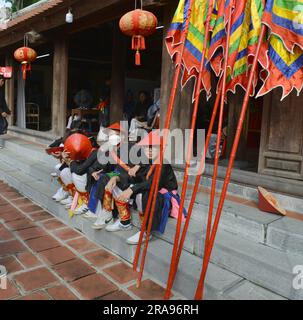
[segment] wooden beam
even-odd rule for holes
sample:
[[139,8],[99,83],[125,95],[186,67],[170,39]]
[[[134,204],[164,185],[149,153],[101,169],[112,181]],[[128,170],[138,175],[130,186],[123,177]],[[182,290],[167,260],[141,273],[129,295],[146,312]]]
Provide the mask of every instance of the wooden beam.
[[[13,71],[12,79],[6,81],[5,92],[5,98],[9,108],[11,111],[11,115],[8,119],[9,124],[10,126],[14,125],[14,107],[15,109],[14,100],[14,73]],[[5,62],[6,66],[12,66],[14,65],[14,61],[12,56],[9,54],[7,54],[6,57]]]
[[55,41],[54,48],[53,71],[53,87],[52,110],[52,130],[55,135],[60,136],[64,135],[66,127],[66,116],[67,94],[68,70],[68,44],[66,39],[61,38]]
[[[115,15],[115,12],[119,11],[119,8],[133,8],[134,4],[132,0],[123,0],[123,5],[120,0],[107,0],[97,1],[93,0],[79,1],[73,1],[69,2],[67,2],[62,6],[55,7],[43,13],[23,22],[21,22],[15,26],[0,32],[0,48],[23,40],[24,34],[34,29],[37,33],[42,33],[57,27],[64,26],[67,28],[73,28],[77,23],[77,22],[83,18],[88,18],[88,16],[96,13],[101,14],[103,10],[110,9],[108,19]],[[72,7],[74,16],[74,23],[68,26],[65,22],[65,16],[70,5]],[[102,23],[101,18],[99,23]]]

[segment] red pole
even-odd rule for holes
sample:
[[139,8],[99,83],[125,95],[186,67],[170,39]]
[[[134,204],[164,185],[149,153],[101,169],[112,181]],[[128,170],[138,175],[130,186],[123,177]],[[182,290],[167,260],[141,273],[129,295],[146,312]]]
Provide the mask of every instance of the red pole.
[[205,31],[205,35],[200,66],[199,70],[199,74],[197,82],[194,107],[191,125],[191,128],[187,153],[185,172],[183,183],[179,209],[176,230],[173,248],[172,254],[169,274],[165,296],[165,299],[169,299],[171,294],[171,289],[176,267],[177,256],[177,252],[179,244],[179,240],[181,231],[182,219],[185,200],[188,183],[190,163],[192,156],[193,147],[194,131],[196,126],[198,109],[199,105],[199,99],[201,88],[202,78],[203,74],[208,42],[209,38],[210,26],[210,22],[213,9],[214,5],[214,0],[210,0],[206,22]]
[[[182,44],[180,52],[177,56],[176,65],[177,65],[174,76],[168,108],[168,110],[164,126],[164,146],[163,153],[164,153],[166,145],[168,134],[168,130],[170,127],[174,106],[178,85],[178,81],[180,76],[182,64],[182,59],[184,54],[185,44],[188,33],[191,14],[193,4],[194,0],[190,0],[189,6],[186,23],[185,24],[185,28],[182,34]],[[146,224],[145,222],[145,227],[142,225],[139,242],[137,248],[133,267],[136,271],[139,258],[145,230]],[[152,198],[157,196],[158,190],[155,182],[154,186],[155,188],[150,191],[148,202],[151,202]],[[157,170],[162,171],[162,162]],[[148,212],[145,212],[146,220],[147,221]],[[156,180],[156,172],[154,178]]]
[[209,263],[215,240],[219,224],[222,211],[231,177],[231,174],[236,156],[237,151],[246,114],[247,110],[253,83],[254,75],[258,63],[258,59],[260,52],[261,45],[265,35],[266,27],[267,26],[263,25],[260,33],[260,37],[256,51],[253,64],[250,73],[249,81],[247,87],[246,94],[243,103],[238,125],[233,146],[232,149],[229,163],[218,206],[212,232],[209,243],[207,251],[204,256],[203,267],[196,293],[196,299],[202,299],[204,291],[204,287],[205,279]]
[[177,254],[175,267],[173,272],[172,280],[170,286],[166,289],[167,291],[172,289],[176,274],[179,263],[186,237],[190,222],[191,217],[195,203],[196,197],[198,193],[199,189],[200,182],[202,175],[203,168],[205,164],[205,159],[209,144],[214,124],[217,114],[217,112],[221,98],[221,93],[222,87],[220,87],[217,96],[212,115],[208,132],[206,139],[204,151],[199,165],[198,172],[195,183],[190,203],[186,220],[183,229],[181,237],[180,243]]
[[229,11],[229,15],[227,35],[225,52],[224,63],[224,67],[222,77],[222,83],[221,103],[220,107],[219,120],[217,134],[216,148],[214,166],[214,170],[212,180],[211,192],[210,197],[210,202],[208,216],[206,235],[205,242],[205,248],[204,252],[206,252],[210,236],[211,231],[213,214],[215,197],[216,193],[217,177],[218,169],[220,154],[220,149],[222,133],[223,118],[225,101],[226,94],[227,76],[227,72],[229,53],[229,48],[231,32],[231,23],[232,13],[234,9],[235,3],[234,0],[230,5]]
[[142,244],[143,240],[144,233],[146,229],[147,221],[150,210],[151,204],[153,198],[156,180],[157,169],[156,168],[155,173],[153,179],[151,188],[148,200],[146,209],[144,214],[144,218],[142,223],[139,241],[139,243],[137,247],[133,264],[133,270],[135,271],[137,270],[138,262],[140,254]]

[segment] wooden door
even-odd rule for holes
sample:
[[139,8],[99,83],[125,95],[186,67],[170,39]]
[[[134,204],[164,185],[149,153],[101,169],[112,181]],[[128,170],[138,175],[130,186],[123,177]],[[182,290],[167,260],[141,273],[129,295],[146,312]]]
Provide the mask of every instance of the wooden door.
[[292,179],[303,180],[303,95],[298,96],[294,93],[285,98],[282,103],[280,100],[281,95],[279,91],[275,91],[264,98],[262,126],[259,166],[259,173],[264,174]]

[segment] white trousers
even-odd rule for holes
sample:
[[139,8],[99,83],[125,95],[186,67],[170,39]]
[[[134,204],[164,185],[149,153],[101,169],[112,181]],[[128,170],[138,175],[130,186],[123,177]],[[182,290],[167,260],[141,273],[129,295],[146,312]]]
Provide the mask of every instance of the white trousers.
[[60,174],[60,177],[65,186],[67,186],[73,183],[72,176],[71,172],[69,168],[66,168],[62,170]]
[[86,192],[87,178],[87,174],[81,176],[76,174],[72,173],[72,180],[75,187],[78,192],[84,193]]

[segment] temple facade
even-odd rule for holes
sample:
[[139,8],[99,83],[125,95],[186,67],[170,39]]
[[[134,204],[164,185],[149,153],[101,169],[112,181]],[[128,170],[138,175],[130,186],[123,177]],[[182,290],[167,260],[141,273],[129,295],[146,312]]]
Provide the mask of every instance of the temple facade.
[[[122,119],[126,92],[130,91],[136,96],[141,90],[161,93],[161,114],[165,116],[170,95],[174,67],[166,50],[165,37],[178,2],[177,0],[143,0],[144,9],[152,11],[158,18],[159,24],[156,34],[147,39],[147,49],[142,54],[142,64],[140,68],[134,66],[134,54],[130,47],[131,40],[122,34],[118,26],[119,19],[126,12],[134,9],[134,0],[76,1],[51,0],[40,2],[23,10],[0,26],[0,59],[2,66],[14,66],[13,78],[6,83],[6,98],[12,113],[9,130],[11,134],[32,139],[53,139],[64,134],[68,116],[74,107],[74,95],[81,89],[90,89],[95,104],[99,103],[99,97],[106,88],[106,82],[110,79],[110,122]],[[272,190],[296,196],[303,196],[303,114],[300,110],[302,103],[302,96],[291,95],[281,102],[279,89],[263,98],[252,99],[242,135],[235,169],[232,178],[238,184],[261,185]],[[231,148],[243,98],[243,92],[239,89],[235,95],[229,95],[225,113],[226,139],[226,149],[224,157],[221,161],[219,176],[223,177]],[[192,98],[193,82],[189,82],[183,90],[179,87],[172,123],[173,128],[190,128],[192,108]],[[29,32],[30,46],[38,52],[38,59],[32,64],[32,73],[24,84],[20,75],[20,64],[13,59],[13,52],[23,45],[24,37]],[[198,121],[198,128],[207,130],[215,95],[208,102],[202,93]],[[22,116],[21,103],[27,107],[23,112],[33,109],[38,121],[24,123],[20,120]],[[66,15],[70,8],[73,15],[73,23],[66,23]],[[212,164],[208,163],[206,169],[206,174],[212,174]]]

